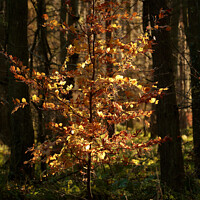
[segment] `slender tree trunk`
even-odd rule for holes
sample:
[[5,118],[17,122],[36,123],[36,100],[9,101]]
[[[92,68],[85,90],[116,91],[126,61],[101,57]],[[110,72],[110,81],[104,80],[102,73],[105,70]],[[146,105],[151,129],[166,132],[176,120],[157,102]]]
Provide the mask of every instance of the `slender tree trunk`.
[[[72,26],[73,25],[75,26],[79,18],[78,11],[78,0],[74,0],[70,2],[70,6],[72,9],[71,13],[68,13],[68,26]],[[68,64],[68,68],[69,72],[70,70],[74,70],[76,67],[76,65],[78,60],[78,56],[79,55],[75,54],[71,56],[70,61]],[[67,47],[71,44],[72,44],[74,40],[77,37],[73,34],[75,33],[69,32],[67,36]],[[73,80],[72,81],[73,83]]]
[[[36,9],[37,13],[37,18],[38,38],[38,51],[40,58],[40,60],[38,60],[38,71],[44,73],[48,76],[49,75],[50,67],[50,59],[51,59],[49,55],[51,55],[50,49],[48,44],[48,40],[46,27],[42,27],[45,22],[43,15],[47,13],[46,12],[46,1],[44,0],[37,0],[37,5]],[[48,112],[49,111],[44,111],[42,110],[43,106],[43,102],[45,101],[45,93],[39,90],[37,95],[42,95],[41,101],[39,105],[38,114],[38,127],[37,142],[42,143],[45,141],[46,137],[49,133],[48,129],[46,129],[46,125],[50,120],[50,116]],[[41,171],[45,171],[46,169],[46,164],[42,162],[41,165]]]
[[[42,26],[44,24],[44,20],[43,15],[45,14],[46,8],[45,1],[43,0],[38,0],[37,3],[37,9],[36,7],[37,15],[37,19],[38,37],[38,53],[41,58],[42,59],[38,61],[38,69],[36,69],[40,72],[44,72],[47,76],[49,74],[49,70],[48,61],[47,50],[45,42],[47,39],[46,32],[46,28]],[[45,127],[44,118],[42,110],[42,105],[44,101],[44,96],[41,91],[38,91],[39,95],[43,95],[43,99],[41,99],[40,105],[39,105],[41,109],[38,109],[38,127],[37,142],[43,143],[45,139]],[[44,165],[42,168],[44,167],[45,169]]]
[[[30,159],[30,153],[25,153],[27,149],[33,145],[34,141],[34,136],[32,122],[31,118],[30,107],[26,106],[24,109],[20,109],[16,112],[10,116],[11,142],[11,148],[10,171],[10,178],[23,179],[25,178],[25,174],[31,176],[33,170],[28,165],[24,165],[23,162]],[[8,39],[7,50],[9,54],[16,57],[22,61],[25,66],[28,62],[28,54],[27,31],[27,0],[7,0],[8,32]],[[14,105],[11,98],[17,98],[21,100],[24,96],[29,102],[29,95],[28,88],[25,84],[20,82],[16,82],[13,76],[9,70],[8,75],[9,73],[8,80],[9,78],[8,91],[9,104],[10,114],[13,109]]]
[[[78,0],[74,0],[70,2],[71,12],[72,13],[68,13],[68,26],[75,26],[79,18],[78,11]],[[69,71],[74,70],[76,69],[76,65],[78,61],[78,54],[74,53],[70,58],[70,60],[67,64],[67,70]],[[75,33],[69,32],[67,36],[67,41],[66,45],[67,47],[71,44],[72,44],[74,40],[76,37],[77,36],[73,34]],[[66,81],[68,86],[69,85],[73,85],[75,84],[75,80],[73,78],[69,78]],[[73,97],[72,94],[72,92],[70,92],[68,96],[65,98],[69,99]]]
[[[61,31],[60,34],[60,49],[61,47],[60,58],[61,64],[65,64],[64,63],[66,56],[67,52],[66,48],[67,46],[66,35],[65,33]],[[61,0],[60,18],[60,21],[61,23],[66,22],[66,16],[67,12],[66,9],[65,0]]]
[[[7,66],[5,56],[2,54],[0,54],[0,142],[2,142],[7,145],[10,146],[10,135],[8,119],[8,109],[7,94],[8,90],[7,89],[8,83],[7,70]],[[0,46],[1,44],[0,51],[6,50],[5,48],[6,38],[6,31],[5,12],[5,0],[0,0]]]
[[189,47],[190,52],[191,72],[191,77],[192,99],[192,110],[193,128],[193,132],[194,152],[194,158],[196,174],[199,179],[200,177],[200,116],[200,83],[200,79],[199,81],[200,73],[200,55],[199,51],[200,47],[200,0],[193,1],[185,0],[184,2],[183,0],[184,16],[184,25],[186,29],[186,34],[187,40]]
[[[156,107],[157,121],[157,128],[159,136],[163,138],[168,135],[171,139],[171,140],[162,144],[160,147],[160,159],[161,177],[161,181],[169,187],[177,191],[183,189],[184,173],[180,131],[179,128],[179,115],[177,106],[175,89],[174,80],[174,72],[176,65],[173,59],[172,53],[170,32],[165,29],[160,28],[160,29],[153,31],[152,35],[154,39],[156,39],[154,47],[153,60],[153,66],[155,71],[154,75],[157,82],[158,80],[158,88],[164,88],[168,87],[168,90],[166,91],[164,96],[159,98],[159,102]],[[149,17],[151,21],[151,26],[154,27],[155,25],[164,26],[170,24],[170,13],[164,13],[167,15],[163,18],[159,19],[160,8],[164,10],[168,9],[166,0],[154,0],[148,1],[146,0],[146,4],[148,2]]]
[[[177,81],[176,86],[178,91],[180,95],[180,98],[177,94],[177,100],[178,104],[182,99],[183,94],[184,96],[184,89],[183,82],[185,71],[183,71],[183,67],[180,61],[180,65],[178,62],[178,59],[179,49],[183,50],[184,49],[180,49],[184,47],[184,43],[182,43],[179,47],[179,42],[178,42],[180,38],[178,38],[179,36],[179,32],[180,14],[180,8],[181,4],[180,0],[174,0],[173,2],[172,0],[170,7],[173,8],[171,18],[171,26],[172,30],[170,32],[172,43],[172,51],[173,59],[172,59],[174,67],[175,66],[177,66],[176,70],[175,68],[176,74],[175,74]],[[186,110],[183,109],[179,110],[179,114],[180,130],[183,130],[185,127],[186,129],[186,120],[185,111]],[[178,72],[179,70],[179,74]]]
[[[150,14],[149,7],[150,7],[149,4],[149,0],[144,0],[143,3],[143,31],[144,33],[149,32],[148,33],[151,37],[149,30],[148,32],[147,27],[149,26],[150,21],[153,21],[150,16],[151,12]],[[155,138],[157,135],[158,137],[157,118],[156,112],[153,112],[150,118],[150,127],[149,129],[151,133],[151,138]],[[151,109],[154,111],[156,111],[156,105],[154,104],[152,104]],[[153,80],[154,78],[154,82],[156,82],[155,77],[154,75]]]
[[[107,126],[107,130],[108,130],[109,137],[113,137],[112,136],[115,132],[115,126],[114,124],[110,124],[107,122],[106,121]],[[108,76],[112,77],[113,69],[113,65],[109,63],[107,63],[107,70],[106,68]],[[111,32],[106,32],[106,42],[107,48],[110,47],[109,45],[111,38]],[[107,20],[106,23],[106,28],[108,28],[111,24],[111,20]],[[105,0],[105,3],[106,1],[109,5],[110,1],[111,0]],[[110,11],[108,11],[108,18],[111,14]],[[111,56],[113,55],[109,55],[107,56]]]

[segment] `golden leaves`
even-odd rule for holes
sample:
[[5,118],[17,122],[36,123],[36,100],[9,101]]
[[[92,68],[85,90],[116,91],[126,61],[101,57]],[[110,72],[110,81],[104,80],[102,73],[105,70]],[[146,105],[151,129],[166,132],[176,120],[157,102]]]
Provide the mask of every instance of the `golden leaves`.
[[22,98],[22,103],[26,103],[26,99],[24,98]]
[[18,98],[15,98],[14,100],[13,98],[13,102],[15,106],[11,113],[12,114],[16,112],[19,108],[24,108],[27,104],[28,106],[28,104],[25,98],[22,98],[21,102]]
[[33,102],[39,103],[39,102],[41,98],[39,97],[35,94],[31,97],[31,98]]
[[115,78],[117,80],[123,80],[124,77],[121,75],[116,75]]
[[151,103],[155,103],[156,102],[156,98],[152,98],[148,101]]
[[[78,31],[78,27],[60,24],[55,20],[50,21],[48,25],[51,29],[58,27],[64,31],[72,34],[76,37],[67,48],[67,54],[65,62],[66,66],[61,69],[51,70],[49,76],[42,72],[33,71],[32,79],[30,79],[25,67],[20,64],[15,66],[11,66],[10,70],[15,74],[15,77],[23,82],[35,83],[35,88],[40,90],[42,95],[33,94],[31,100],[39,105],[41,110],[58,110],[68,122],[67,125],[58,122],[56,123],[52,122],[48,124],[53,134],[51,141],[47,140],[35,149],[33,155],[34,155],[33,162],[46,156],[46,163],[48,163],[53,174],[77,164],[83,164],[87,163],[88,153],[91,153],[92,164],[97,163],[116,162],[116,158],[121,152],[129,150],[136,150],[155,143],[141,144],[134,144],[133,139],[137,133],[131,133],[127,131],[116,132],[112,137],[108,137],[108,125],[119,124],[131,119],[141,119],[145,116],[149,117],[152,112],[150,111],[139,110],[141,104],[146,103],[157,103],[156,96],[160,91],[156,93],[151,92],[151,85],[144,85],[143,80],[137,80],[132,74],[137,74],[137,67],[135,66],[134,57],[147,52],[152,44],[149,40],[147,35],[141,36],[134,41],[126,42],[125,38],[119,38],[116,30],[121,28],[119,24],[121,20],[131,20],[137,17],[136,11],[131,16],[126,12],[122,15],[102,15],[106,10],[102,3],[94,15],[88,15],[84,25],[82,21]],[[73,54],[81,54],[80,63],[76,64],[77,69],[69,71]],[[26,98],[21,100],[15,99],[16,105],[22,106],[26,104]],[[101,34],[106,32],[112,32],[109,42]],[[130,162],[126,156],[122,156],[118,161]],[[74,78],[75,84],[68,83],[69,78]],[[108,72],[107,67],[112,65],[112,73]],[[109,26],[104,27],[104,22],[111,22]],[[46,13],[43,17],[46,20],[50,19]],[[162,27],[169,31],[170,27]],[[156,25],[155,29],[162,28]],[[26,73],[26,78],[23,74]],[[98,15],[99,10],[101,14]]]
[[44,101],[43,106],[44,109],[48,109],[55,110],[56,109],[56,105],[54,103],[45,102]]

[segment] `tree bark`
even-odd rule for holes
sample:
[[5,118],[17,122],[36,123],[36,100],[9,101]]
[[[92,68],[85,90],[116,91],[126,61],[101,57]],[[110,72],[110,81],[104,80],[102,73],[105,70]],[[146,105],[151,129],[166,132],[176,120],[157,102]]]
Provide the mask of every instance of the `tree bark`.
[[[66,45],[67,43],[66,38],[66,34],[64,32],[60,31],[60,49],[61,47],[60,58],[61,64],[63,65],[67,54]],[[66,9],[65,0],[61,0],[60,18],[60,20],[61,24],[65,22],[66,22],[67,11]]]
[[[68,13],[68,26],[76,26],[76,24],[79,18],[78,11],[78,0],[74,0],[70,2],[71,12],[72,13]],[[67,64],[67,70],[69,71],[74,70],[76,69],[76,65],[78,61],[79,55],[75,53],[70,58],[69,62]],[[71,44],[73,44],[73,42],[76,37],[77,36],[73,33],[69,31],[67,37],[67,41],[66,45],[67,47]],[[73,84],[74,86],[75,82],[74,78],[69,78],[66,81],[68,86],[69,85]],[[69,99],[73,97],[72,94],[71,90],[69,94],[66,98]]]
[[[24,109],[20,109],[16,112],[14,114],[10,114],[10,119],[11,139],[11,147],[10,170],[10,179],[25,179],[26,175],[31,176],[33,171],[33,169],[28,165],[23,165],[24,161],[29,160],[31,156],[29,153],[25,153],[27,149],[33,145],[34,141],[34,135],[31,117],[30,111],[30,107],[26,106]],[[27,4],[27,0],[8,0],[7,3],[8,40],[7,49],[8,53],[22,61],[25,66],[28,62],[28,54],[27,31],[27,11],[28,9]],[[17,98],[21,100],[24,96],[29,103],[29,97],[28,86],[21,82],[16,82],[13,75],[8,70],[8,80],[9,78],[8,87],[9,109],[11,113],[14,107],[12,100],[13,99]]]
[[[153,66],[155,71],[154,75],[155,79],[158,83],[158,88],[164,88],[168,87],[168,89],[163,96],[159,98],[159,102],[156,107],[157,121],[157,128],[159,136],[163,139],[166,135],[172,139],[160,145],[160,159],[161,179],[162,183],[174,190],[179,191],[183,189],[184,173],[183,158],[182,154],[181,139],[179,127],[179,116],[176,98],[175,88],[174,81],[174,72],[176,65],[172,56],[171,39],[170,32],[163,28],[157,28],[152,33],[152,38],[155,38],[153,49]],[[167,5],[167,1],[163,0],[146,0],[145,2],[148,7],[149,16],[152,28],[156,25],[163,26],[170,25],[170,13],[166,11],[168,8]],[[162,10],[167,12],[165,17],[159,19],[160,9],[164,9]]]
[[200,47],[200,0],[193,1],[185,0],[184,2],[183,0],[184,25],[186,29],[186,34],[187,40],[189,47],[190,53],[191,73],[191,77],[192,99],[192,111],[193,129],[193,133],[194,153],[194,157],[195,169],[197,177],[200,178],[200,120],[199,115],[200,117],[200,83],[199,79],[200,75],[200,51],[199,53]]
[[[115,126],[114,124],[110,124],[106,121],[108,133],[110,138],[112,137],[115,132]],[[106,68],[108,76],[112,77],[113,73],[113,65],[109,63],[107,63],[107,70]],[[106,43],[107,47],[111,47],[110,46],[109,43],[110,45],[111,36],[111,32],[107,31],[106,34]],[[106,28],[108,28],[111,24],[111,20],[107,20],[106,23]],[[110,0],[105,0],[106,3],[108,3],[108,8],[109,6]],[[111,16],[111,11],[108,11],[108,17]],[[107,55],[111,57],[113,55]]]
[[[8,119],[8,111],[7,92],[8,81],[7,72],[7,68],[5,56],[2,54],[0,54],[0,143],[6,144],[6,145],[10,146],[10,133]],[[6,31],[5,14],[6,10],[5,5],[5,0],[0,0],[0,42],[1,48],[0,46],[0,51],[3,51],[7,49],[5,49],[6,37]]]
[[[43,26],[45,22],[43,15],[46,14],[46,1],[44,0],[37,0],[37,5],[36,9],[37,15],[37,19],[38,39],[38,54],[41,58],[38,62],[38,69],[36,69],[40,72],[44,72],[47,76],[49,75],[50,67],[50,58],[47,54],[51,55],[51,53],[49,49],[46,26],[45,28]],[[43,104],[45,100],[45,95],[43,91],[39,90],[37,95],[43,95],[39,104],[38,115],[38,126],[37,141],[38,143],[42,143],[45,141],[46,137],[49,133],[49,130],[45,127],[46,125],[50,120],[50,116],[48,112],[47,111],[43,111]],[[46,168],[46,163],[42,162],[41,165],[41,171],[45,172]]]

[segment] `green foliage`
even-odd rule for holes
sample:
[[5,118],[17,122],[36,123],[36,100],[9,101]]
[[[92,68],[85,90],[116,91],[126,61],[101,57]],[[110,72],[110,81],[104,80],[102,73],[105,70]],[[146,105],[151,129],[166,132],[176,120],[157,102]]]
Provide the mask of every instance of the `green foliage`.
[[[194,167],[192,163],[192,147],[191,132],[190,130],[186,133],[188,140],[183,142],[183,150],[186,163],[186,169],[185,190],[182,194],[174,192],[164,186],[161,192],[159,165],[158,147],[156,146],[152,148],[151,152],[144,154],[140,157],[135,158],[135,164],[130,165],[122,164],[122,163],[111,165],[109,164],[96,166],[95,173],[92,174],[92,185],[93,195],[95,200],[124,200],[128,199],[141,200],[147,200],[151,199],[155,200],[159,199],[168,200],[198,200],[200,197],[200,181],[195,178],[194,173]],[[87,193],[84,179],[85,175],[80,173],[77,168],[71,169],[71,173],[67,174],[58,174],[48,177],[42,181],[39,178],[29,183],[25,183],[17,184],[13,182],[7,181],[7,174],[6,170],[1,170],[0,179],[0,200],[19,200],[23,199],[28,200],[70,200],[72,199],[77,200],[86,199]],[[148,136],[144,137],[140,135],[134,140],[143,141],[148,141]],[[129,153],[127,156],[131,156]]]

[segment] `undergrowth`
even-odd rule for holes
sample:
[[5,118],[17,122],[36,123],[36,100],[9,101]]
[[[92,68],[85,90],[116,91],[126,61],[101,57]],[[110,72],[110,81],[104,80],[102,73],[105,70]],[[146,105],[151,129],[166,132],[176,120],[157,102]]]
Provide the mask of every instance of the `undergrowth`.
[[[185,173],[186,173],[185,180],[185,191],[181,193],[176,193],[167,188],[160,183],[159,161],[158,150],[158,146],[154,146],[151,150],[138,157],[135,157],[135,164],[133,165],[120,164],[110,165],[108,164],[95,167],[92,174],[93,178],[92,187],[94,198],[96,200],[159,200],[164,199],[174,200],[178,199],[183,200],[196,200],[200,199],[200,181],[195,178],[193,162],[192,135],[190,130],[183,133],[183,146]],[[23,200],[21,199],[30,200],[73,200],[86,199],[86,192],[85,183],[86,179],[83,172],[80,173],[80,166],[78,166],[65,173],[55,175],[43,178],[39,175],[39,170],[35,175],[35,179],[20,183],[8,181],[8,168],[3,160],[1,163],[0,180],[0,200]],[[137,138],[138,142],[144,141],[148,141],[149,136],[140,135]],[[4,159],[7,160],[7,151]]]

